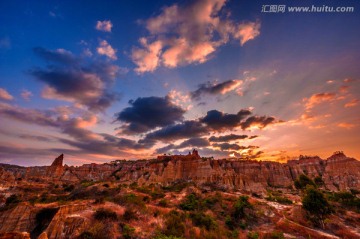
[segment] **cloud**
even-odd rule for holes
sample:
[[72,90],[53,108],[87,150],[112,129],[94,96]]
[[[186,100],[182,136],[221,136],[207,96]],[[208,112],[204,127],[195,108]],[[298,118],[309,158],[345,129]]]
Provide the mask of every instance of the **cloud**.
[[230,134],[228,135],[221,136],[215,137],[216,136],[211,136],[209,139],[210,142],[226,142],[235,140],[244,139],[248,138],[248,135],[242,135]]
[[140,38],[141,48],[134,48],[132,54],[132,60],[137,66],[135,70],[139,73],[151,72],[161,65],[170,68],[196,63],[205,63],[217,49],[228,42],[231,36],[234,39],[239,40],[242,46],[248,41],[253,39],[260,34],[260,22],[247,22],[237,23],[230,20],[230,12],[223,11],[226,0],[198,0],[186,5],[181,5],[175,4],[171,6],[164,7],[158,15],[148,19],[144,22],[150,36]]
[[347,129],[351,129],[355,127],[356,125],[349,123],[344,122],[342,123],[337,124],[338,127]]
[[220,148],[220,149],[225,151],[226,150],[251,150],[259,148],[258,146],[251,146],[253,145],[247,146],[241,146],[237,144],[224,143],[218,144],[220,143],[216,143],[211,145],[214,147]]
[[142,141],[151,140],[159,140],[165,142],[167,142],[185,138],[196,137],[207,134],[208,133],[208,129],[201,123],[197,121],[193,120],[188,120],[190,121],[185,121],[181,123],[168,126],[167,126],[155,131],[148,134],[146,136]]
[[[102,111],[110,106],[114,102],[119,100],[119,94],[108,91],[107,88],[111,85],[118,74],[120,68],[107,62],[95,61],[97,62],[83,62],[79,59],[74,57],[68,51],[51,51],[40,48],[35,48],[34,50],[36,54],[44,59],[58,64],[49,66],[45,69],[39,68],[34,68],[28,72],[40,81],[46,83],[46,85],[42,92],[42,97],[49,99],[53,99],[69,101],[79,105],[86,106],[88,109],[96,111]],[[72,62],[76,62],[73,64],[69,64]]]
[[145,97],[143,98],[138,98],[134,101],[129,101],[130,107],[126,108],[120,112],[116,114],[116,120],[120,122],[124,122],[126,125],[121,126],[122,132],[131,134],[132,133],[142,133],[156,128],[157,127],[162,127],[173,124],[178,121],[181,121],[185,112],[182,108],[172,103],[169,97]]
[[210,145],[208,140],[204,138],[200,138],[196,137],[198,138],[191,138],[187,140],[184,141],[178,145],[170,144],[164,147],[156,149],[156,152],[159,154],[168,153],[166,152],[172,151],[177,149],[190,148],[201,148],[206,147]]
[[216,110],[212,110],[207,112],[206,116],[200,119],[200,122],[207,124],[210,128],[214,130],[219,131],[226,129],[231,129],[236,127],[239,126],[240,122],[249,115],[252,114],[251,111],[247,110],[241,110],[236,114],[230,114],[224,113]]
[[97,21],[97,23],[95,27],[97,30],[107,32],[111,32],[113,25],[110,20],[105,20],[103,21]]
[[273,117],[265,116],[252,116],[248,118],[240,124],[242,129],[244,130],[248,129],[252,127],[256,127],[261,129],[271,124],[283,122],[277,120]]
[[4,100],[9,101],[14,99],[14,98],[6,89],[0,88],[0,100]]
[[305,103],[305,108],[308,110],[313,108],[314,106],[324,102],[328,102],[334,100],[336,96],[336,94],[334,93],[316,93],[318,94],[313,94],[312,96],[308,98],[304,98],[303,100]]
[[225,94],[231,91],[236,90],[241,86],[242,82],[241,80],[230,80],[220,83],[214,83],[200,84],[198,89],[190,93],[193,100],[194,99],[200,99],[200,97],[204,94],[216,95],[217,94]]
[[155,41],[150,44],[148,44],[146,39],[142,37],[139,41],[141,44],[143,48],[135,48],[133,49],[131,57],[133,61],[137,66],[135,69],[136,73],[153,72],[160,64],[160,56],[162,48],[162,43],[159,39],[159,41]]
[[71,65],[78,64],[79,61],[71,52],[64,49],[49,50],[41,47],[35,47],[33,50],[36,55],[49,62],[54,62],[67,65]]
[[[0,116],[9,118],[29,124],[51,127],[66,135],[71,137],[72,139],[57,137],[52,139],[65,144],[77,148],[79,154],[95,154],[116,156],[121,155],[126,156],[133,155],[128,151],[135,150],[150,149],[153,145],[151,141],[147,142],[136,142],[138,141],[118,137],[107,134],[98,134],[86,128],[94,126],[97,124],[98,120],[97,116],[88,112],[80,114],[67,109],[60,108],[46,111],[42,110],[27,109],[20,107],[0,103]],[[39,136],[30,137],[26,135],[17,135],[23,139],[38,140],[45,140],[46,138]],[[79,116],[74,117],[73,114],[78,114]],[[65,150],[67,149],[60,149],[57,151]]]
[[100,55],[104,55],[113,60],[116,60],[117,58],[116,54],[117,50],[112,47],[106,40],[102,40],[100,43],[99,47],[97,49],[97,53]]
[[360,100],[356,99],[354,99],[350,101],[343,106],[346,108],[354,107],[354,106],[358,105],[358,104],[360,101]]
[[260,23],[258,22],[249,22],[241,24],[237,27],[235,34],[234,32],[234,37],[235,39],[239,39],[242,46],[247,42],[257,37],[260,33]]
[[[169,142],[185,138],[193,138],[202,136],[214,132],[230,130],[236,128],[240,128],[244,130],[254,127],[262,129],[271,124],[280,123],[281,121],[269,116],[249,116],[253,113],[247,109],[242,109],[236,114],[231,114],[225,113],[215,110],[208,111],[205,116],[195,120],[189,120],[175,124],[163,127],[147,134],[141,141],[151,140],[156,141]],[[226,135],[224,138],[218,137],[211,137],[212,140],[221,140],[226,139]],[[228,138],[241,138],[245,136],[231,135]]]
[[32,96],[33,96],[32,92],[31,92],[28,90],[22,90],[21,95],[21,96],[24,100],[29,101]]

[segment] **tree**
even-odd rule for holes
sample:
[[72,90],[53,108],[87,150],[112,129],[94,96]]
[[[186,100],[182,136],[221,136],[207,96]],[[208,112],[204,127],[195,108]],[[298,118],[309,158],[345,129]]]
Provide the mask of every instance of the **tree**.
[[299,179],[296,179],[294,183],[296,188],[299,189],[305,189],[307,185],[309,185],[316,186],[314,182],[315,181],[313,181],[308,177],[304,174],[302,174],[297,178]]
[[302,205],[303,207],[308,213],[309,218],[316,224],[320,224],[323,229],[324,227],[324,219],[325,219],[327,215],[331,214],[332,210],[330,205],[326,199],[321,191],[312,186],[307,186],[306,189],[305,194],[302,200]]

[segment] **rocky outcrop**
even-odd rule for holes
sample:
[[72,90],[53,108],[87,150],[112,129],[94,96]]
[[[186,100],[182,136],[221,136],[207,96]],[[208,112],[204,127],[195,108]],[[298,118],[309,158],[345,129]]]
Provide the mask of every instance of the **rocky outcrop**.
[[0,233],[11,232],[29,232],[33,230],[33,226],[35,223],[36,211],[32,206],[27,203],[20,203],[15,207],[9,210],[0,213]]
[[15,178],[14,174],[9,171],[5,170],[4,168],[0,167],[0,187],[5,187],[14,185],[16,181]]
[[83,204],[73,204],[71,205],[67,205],[60,207],[60,208],[51,221],[51,222],[47,228],[39,237],[44,239],[46,238],[51,239],[70,238],[74,238],[79,235],[82,230],[84,229],[87,224],[87,218],[79,215],[78,213],[88,208],[88,206]]
[[178,180],[189,180],[199,184],[216,184],[224,188],[252,192],[264,192],[267,187],[292,187],[294,180],[302,174],[305,174],[312,178],[321,177],[325,183],[326,188],[333,190],[344,190],[355,189],[360,190],[360,162],[352,158],[347,157],[341,152],[337,152],[332,156],[325,160],[318,157],[300,157],[299,160],[291,160],[286,163],[248,160],[216,160],[209,158],[201,158],[196,150],[186,155],[164,155],[152,160],[126,161],[125,160],[102,164],[86,164],[78,167],[70,166],[63,166],[63,154],[54,160],[51,166],[35,167],[28,167],[8,166],[0,172],[0,176],[8,173],[13,175],[13,179],[18,177],[29,180],[33,179],[40,180],[59,180],[67,182],[78,182],[84,180],[94,181],[103,180],[115,180],[123,182],[127,182],[138,181],[140,184],[145,183],[169,183]]

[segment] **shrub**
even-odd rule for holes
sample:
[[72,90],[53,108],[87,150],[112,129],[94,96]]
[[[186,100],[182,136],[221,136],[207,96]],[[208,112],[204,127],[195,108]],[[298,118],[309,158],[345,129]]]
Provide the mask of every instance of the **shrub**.
[[258,239],[259,237],[259,233],[255,231],[252,232],[251,230],[249,233],[248,231],[247,238],[252,239]]
[[324,185],[324,181],[323,181],[321,176],[318,176],[314,178],[314,183],[319,187]]
[[274,231],[269,234],[265,235],[265,237],[263,238],[268,239],[285,239],[284,233],[280,231]]
[[236,219],[241,219],[245,217],[245,209],[248,208],[252,208],[252,206],[248,201],[249,196],[240,196],[238,200],[235,202],[234,206],[234,210],[233,217]]
[[126,221],[129,221],[133,219],[137,219],[137,216],[135,211],[131,208],[127,208],[124,213],[123,215],[123,219]]
[[205,227],[207,231],[208,230],[213,229],[217,227],[217,225],[214,219],[210,216],[200,212],[201,213],[192,213],[190,214],[190,218],[191,218],[194,225],[201,227]]
[[294,184],[297,189],[305,189],[307,185],[311,185],[315,187],[316,185],[311,179],[304,174],[301,174],[298,179],[295,180]]
[[75,186],[71,184],[72,185],[66,185],[64,186],[63,184],[64,191],[67,192],[72,192],[75,188]]
[[168,236],[161,234],[156,236],[155,235],[154,239],[181,239],[181,237],[172,236]]
[[191,211],[195,210],[199,208],[199,201],[197,196],[193,193],[192,193],[188,195],[187,195],[186,199],[179,205],[182,210]]
[[283,204],[292,204],[292,201],[289,199],[277,193],[278,194],[271,192],[269,192],[268,195],[269,196],[265,198],[266,200],[271,201],[277,202]]
[[97,220],[109,220],[113,221],[117,220],[117,214],[113,211],[109,209],[101,208],[95,212],[94,217]]
[[323,222],[326,216],[332,212],[330,205],[324,196],[322,192],[315,188],[311,186],[307,186],[305,193],[305,195],[302,200],[302,204],[303,208],[307,211],[310,218],[315,224],[320,224],[324,229],[324,224]]
[[184,235],[185,231],[185,226],[184,222],[185,218],[185,215],[177,211],[173,210],[172,209],[165,217],[166,219],[163,234],[167,236],[172,236],[181,237]]
[[125,224],[122,228],[123,238],[126,239],[130,239],[135,238],[134,236],[135,228],[134,228],[130,226]]
[[168,201],[165,199],[161,199],[158,204],[159,206],[163,207],[167,207],[168,205]]

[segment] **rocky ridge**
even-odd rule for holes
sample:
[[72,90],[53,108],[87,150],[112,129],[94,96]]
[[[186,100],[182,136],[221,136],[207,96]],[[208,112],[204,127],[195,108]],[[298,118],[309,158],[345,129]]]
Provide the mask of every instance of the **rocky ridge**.
[[209,158],[201,158],[195,149],[193,154],[168,156],[164,155],[152,160],[127,161],[121,160],[103,164],[85,164],[79,167],[63,165],[63,154],[54,160],[51,166],[31,167],[23,167],[0,164],[0,186],[15,185],[17,179],[30,180],[46,180],[69,182],[111,180],[127,183],[136,182],[143,184],[159,183],[166,184],[175,181],[191,181],[197,184],[213,184],[226,189],[260,193],[265,191],[267,187],[282,188],[291,187],[300,174],[305,174],[312,178],[321,177],[325,184],[325,188],[334,191],[341,191],[353,189],[360,190],[360,162],[353,158],[348,157],[340,151],[325,160],[318,157],[301,157],[297,160],[291,160],[286,163],[282,163],[266,161],[242,160],[237,161],[224,159],[220,160]]

